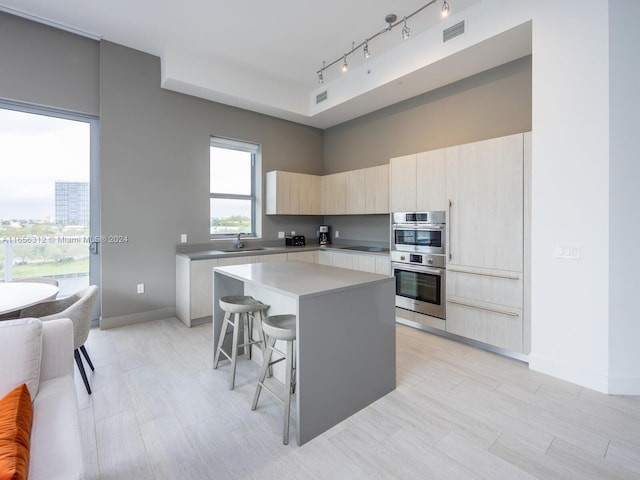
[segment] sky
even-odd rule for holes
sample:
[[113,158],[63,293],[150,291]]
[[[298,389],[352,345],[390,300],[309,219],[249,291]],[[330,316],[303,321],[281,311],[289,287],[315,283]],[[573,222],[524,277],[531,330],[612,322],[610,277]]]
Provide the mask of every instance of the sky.
[[56,118],[4,109],[0,108],[0,219],[42,219],[55,216],[55,180],[88,182],[90,177],[90,123]]

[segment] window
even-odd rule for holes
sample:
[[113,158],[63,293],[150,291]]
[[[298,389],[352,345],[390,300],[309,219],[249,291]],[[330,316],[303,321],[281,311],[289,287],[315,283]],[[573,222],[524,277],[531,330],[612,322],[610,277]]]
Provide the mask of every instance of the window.
[[210,149],[210,235],[215,236],[236,235],[240,233],[256,237],[256,181],[259,145],[245,142],[216,137],[212,137]]

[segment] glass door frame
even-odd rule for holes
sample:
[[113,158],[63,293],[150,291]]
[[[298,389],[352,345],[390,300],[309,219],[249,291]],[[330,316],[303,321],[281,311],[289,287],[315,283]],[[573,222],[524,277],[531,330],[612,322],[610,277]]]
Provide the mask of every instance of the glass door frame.
[[[20,112],[88,123],[90,127],[90,182],[89,186],[90,218],[89,232],[92,240],[101,238],[100,204],[99,145],[99,117],[52,108],[4,100],[0,99],[0,108]],[[91,252],[89,259],[89,284],[99,286],[99,292],[93,317],[93,323],[97,326],[101,313],[101,245],[97,242],[91,242],[88,246]]]

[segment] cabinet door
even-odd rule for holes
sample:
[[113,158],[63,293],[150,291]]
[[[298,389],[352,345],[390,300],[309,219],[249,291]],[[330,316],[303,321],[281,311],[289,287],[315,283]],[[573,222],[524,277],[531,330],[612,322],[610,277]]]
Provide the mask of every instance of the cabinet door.
[[321,213],[321,198],[320,177],[315,175],[281,171],[272,171],[266,173],[266,205],[265,210],[266,214],[307,215],[316,215]]
[[335,252],[331,252],[331,265],[335,267],[349,269],[353,269],[353,255],[345,253]]
[[447,185],[447,195],[450,200],[448,220],[448,264],[461,265],[521,272],[523,263],[523,134],[509,136],[463,145],[446,149]]
[[365,183],[366,177],[364,169],[360,169],[344,172],[345,178],[345,195],[346,199],[345,204],[345,214],[365,214]]
[[391,275],[392,273],[391,265],[391,261],[389,257],[375,257],[375,273],[386,275]]
[[287,259],[287,254],[285,253],[281,253],[283,254],[279,254],[259,255],[255,256],[255,261],[250,263],[262,263],[273,262],[286,261]]
[[445,211],[447,206],[446,190],[445,161],[445,149],[430,151],[417,154],[416,171],[416,178],[417,182],[416,191],[416,211]]
[[219,264],[217,259],[207,259],[203,260],[195,260],[191,261],[190,297],[191,305],[190,319],[196,319],[212,315],[213,289],[213,268]]
[[365,169],[365,214],[384,214],[389,213],[389,164],[377,166]]
[[337,173],[335,174],[326,175],[322,177],[322,186],[323,214],[330,215],[334,214],[341,215],[346,213],[346,177],[345,173]]
[[287,260],[291,260],[304,261],[312,263],[319,263],[319,251],[305,251],[303,252],[295,252],[287,254]]
[[354,255],[350,255],[352,258],[352,267],[354,270],[358,270],[372,273],[376,273],[376,258],[371,255]]
[[417,155],[413,154],[407,156],[392,158],[390,162],[390,208],[391,212],[411,212],[416,210],[416,167]]

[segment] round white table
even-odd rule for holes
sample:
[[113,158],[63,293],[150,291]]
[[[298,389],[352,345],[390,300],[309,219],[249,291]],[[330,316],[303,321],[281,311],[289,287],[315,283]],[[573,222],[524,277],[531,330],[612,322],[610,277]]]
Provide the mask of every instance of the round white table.
[[48,300],[53,300],[59,291],[58,287],[53,285],[41,283],[15,282],[0,282],[0,314],[12,312]]

